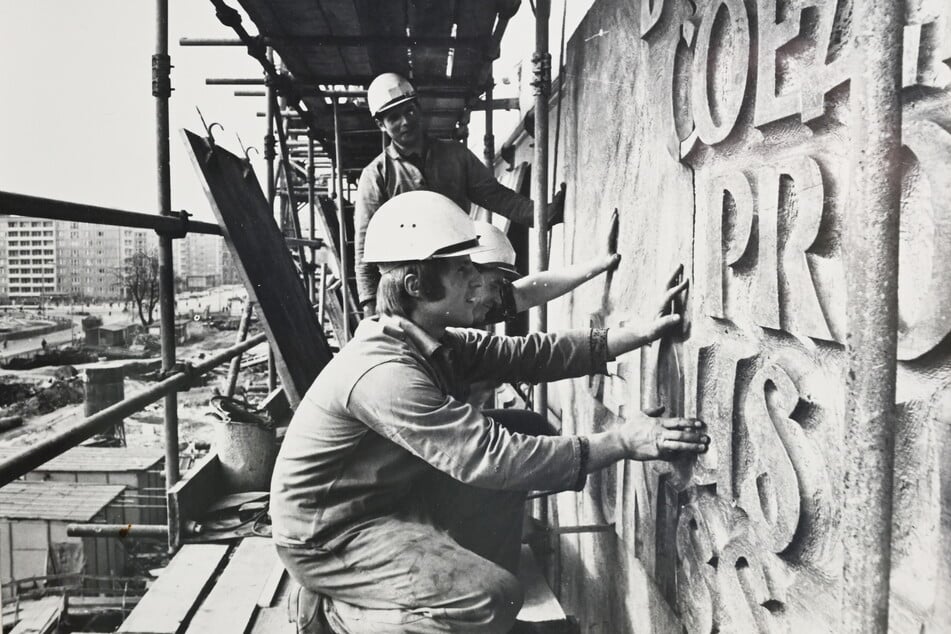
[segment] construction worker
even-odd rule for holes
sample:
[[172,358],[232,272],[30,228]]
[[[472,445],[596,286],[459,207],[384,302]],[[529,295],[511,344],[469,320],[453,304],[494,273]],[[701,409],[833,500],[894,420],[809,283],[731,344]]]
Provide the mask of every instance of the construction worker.
[[[400,193],[417,190],[431,190],[445,195],[467,212],[471,201],[514,222],[529,226],[533,225],[533,202],[497,182],[491,171],[467,148],[459,142],[429,138],[426,134],[424,117],[415,88],[403,77],[394,73],[385,73],[375,78],[368,88],[367,98],[370,111],[378,126],[393,142],[364,169],[360,178],[355,201],[355,270],[359,299],[365,315],[373,315],[379,273],[375,266],[364,259],[365,234],[369,221],[383,203]],[[548,207],[548,225],[558,222],[563,215],[564,195],[562,191]]]
[[[522,591],[516,578],[524,494],[531,489],[581,490],[588,474],[622,459],[666,459],[703,452],[709,443],[698,420],[637,415],[612,430],[584,436],[535,436],[510,432],[464,401],[469,383],[480,379],[550,381],[604,371],[607,360],[652,341],[679,323],[679,315],[651,316],[639,326],[607,330],[586,329],[560,334],[535,333],[523,338],[498,337],[470,327],[474,322],[481,277],[468,257],[481,249],[472,221],[455,203],[438,193],[419,191],[399,195],[382,205],[367,229],[365,257],[382,271],[377,297],[380,315],[362,322],[351,340],[318,376],[298,407],[282,444],[273,473],[270,508],[278,554],[292,576],[313,596],[321,595],[326,623],[334,632],[507,632],[522,604]],[[686,282],[666,291],[658,306],[666,306],[685,289]]]
[[523,277],[516,268],[516,253],[504,232],[493,224],[483,221],[473,221],[485,250],[472,254],[471,260],[483,276],[480,305],[476,313],[476,322],[480,324],[492,324],[513,318],[516,314],[551,301],[571,291],[601,274],[616,269],[620,261],[620,255],[616,253],[616,239],[618,227],[618,219],[616,211],[612,218],[608,241],[608,253],[592,260],[560,269],[538,272]]

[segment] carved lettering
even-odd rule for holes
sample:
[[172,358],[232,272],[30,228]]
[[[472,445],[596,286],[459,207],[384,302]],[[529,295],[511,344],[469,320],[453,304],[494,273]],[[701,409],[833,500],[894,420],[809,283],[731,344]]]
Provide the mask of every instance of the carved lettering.
[[[778,279],[781,285],[782,307],[782,326],[784,330],[826,340],[833,339],[822,310],[806,254],[818,237],[822,216],[824,193],[821,173],[817,162],[806,155],[777,168],[763,170],[760,175],[761,191],[770,195],[763,200],[763,216],[777,217],[783,226],[784,244],[780,244],[782,265],[778,271]],[[784,182],[786,176],[791,182]]]
[[769,563],[774,559],[757,539],[749,534],[742,534],[732,539],[723,549],[718,566],[718,582],[725,609],[723,632],[749,632],[780,633],[789,631],[777,617],[785,610],[785,596],[779,580],[771,572]]
[[[744,99],[749,68],[750,40],[749,18],[742,0],[715,0],[706,7],[696,38],[692,75],[691,101],[699,140],[709,145],[714,145],[724,140],[734,128]],[[716,77],[724,77],[719,99],[714,97],[711,82]],[[715,48],[711,47],[715,27],[719,27],[720,34],[723,38]],[[729,55],[733,58],[714,65],[714,49],[717,61]]]
[[[903,239],[900,253],[898,358],[902,360],[916,359],[938,345],[951,330],[951,189],[951,171],[947,168],[951,157],[951,132],[930,121],[911,120],[903,124],[903,141],[917,160],[917,165],[906,165],[904,201],[901,218]],[[911,183],[918,169],[923,177],[916,187]],[[918,187],[925,191],[915,192]]]
[[654,28],[658,23],[664,10],[664,0],[641,0],[640,5],[640,34],[642,38],[647,36]]
[[[783,330],[818,339],[842,341],[844,337],[843,316],[839,314],[844,301],[838,278],[842,275],[841,263],[812,252],[820,232],[825,195],[821,171],[816,160],[804,156],[775,165],[760,167],[755,173],[756,192],[743,172],[730,172],[713,179],[701,211],[706,215],[707,274],[704,304],[705,314],[741,323],[750,322],[763,327]],[[825,295],[819,293],[816,279],[825,282]]]
[[766,528],[762,533],[766,543],[774,553],[782,552],[791,542],[799,522],[800,500],[798,477],[776,426],[797,425],[789,418],[800,401],[798,389],[786,372],[776,364],[768,364],[754,375],[743,413],[746,452],[736,457],[739,469],[739,502],[752,520]]
[[758,47],[754,125],[759,127],[792,115],[801,114],[805,123],[825,114],[825,94],[848,79],[847,70],[842,60],[844,52],[829,62],[832,53],[836,2],[788,2],[786,19],[779,21],[778,0],[757,0],[758,34]]

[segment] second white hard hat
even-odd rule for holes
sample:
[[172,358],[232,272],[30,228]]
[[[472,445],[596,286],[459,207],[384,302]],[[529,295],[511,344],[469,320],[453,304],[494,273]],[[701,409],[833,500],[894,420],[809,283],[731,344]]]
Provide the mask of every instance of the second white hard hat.
[[470,255],[486,249],[480,245],[474,224],[468,215],[448,197],[429,191],[413,191],[400,194],[385,202],[371,218],[365,236],[363,261],[370,263],[383,263],[402,262]]
[[400,75],[395,73],[385,73],[376,77],[369,86],[367,92],[367,100],[371,115],[375,118],[383,112],[387,110],[417,97],[416,90],[410,82]]
[[521,276],[516,267],[516,254],[514,249],[504,232],[493,224],[483,221],[473,221],[481,243],[487,249],[471,255],[472,263],[485,267],[494,267],[511,277],[517,277]]

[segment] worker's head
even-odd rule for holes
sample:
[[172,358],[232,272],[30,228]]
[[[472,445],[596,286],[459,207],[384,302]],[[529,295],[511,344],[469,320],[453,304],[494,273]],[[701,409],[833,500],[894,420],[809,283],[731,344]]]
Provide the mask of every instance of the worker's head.
[[471,258],[473,263],[482,276],[482,285],[476,310],[476,323],[482,323],[489,311],[501,303],[503,285],[505,281],[517,279],[520,275],[515,266],[516,260],[516,253],[504,232],[491,223],[480,221],[473,221],[483,250],[472,254]]
[[385,202],[370,219],[364,243],[364,261],[379,265],[381,277],[377,291],[377,311],[384,314],[396,314],[443,327],[472,325],[482,278],[471,262],[469,255],[482,250],[472,220],[452,200],[435,192],[415,191],[401,194]]
[[395,73],[384,73],[375,78],[368,88],[367,97],[370,111],[379,128],[383,131],[400,147],[412,147],[420,142],[423,134],[422,115],[415,88],[403,77]]

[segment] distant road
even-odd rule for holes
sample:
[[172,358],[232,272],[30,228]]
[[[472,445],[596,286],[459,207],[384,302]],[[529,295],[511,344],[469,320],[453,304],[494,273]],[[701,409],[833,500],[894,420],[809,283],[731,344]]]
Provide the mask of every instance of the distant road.
[[7,340],[5,348],[0,342],[0,359],[5,360],[15,356],[42,351],[42,342],[44,338],[49,346],[57,346],[63,344],[69,344],[72,340],[72,332],[74,331],[67,327],[66,329],[35,336],[28,338],[13,340]]

